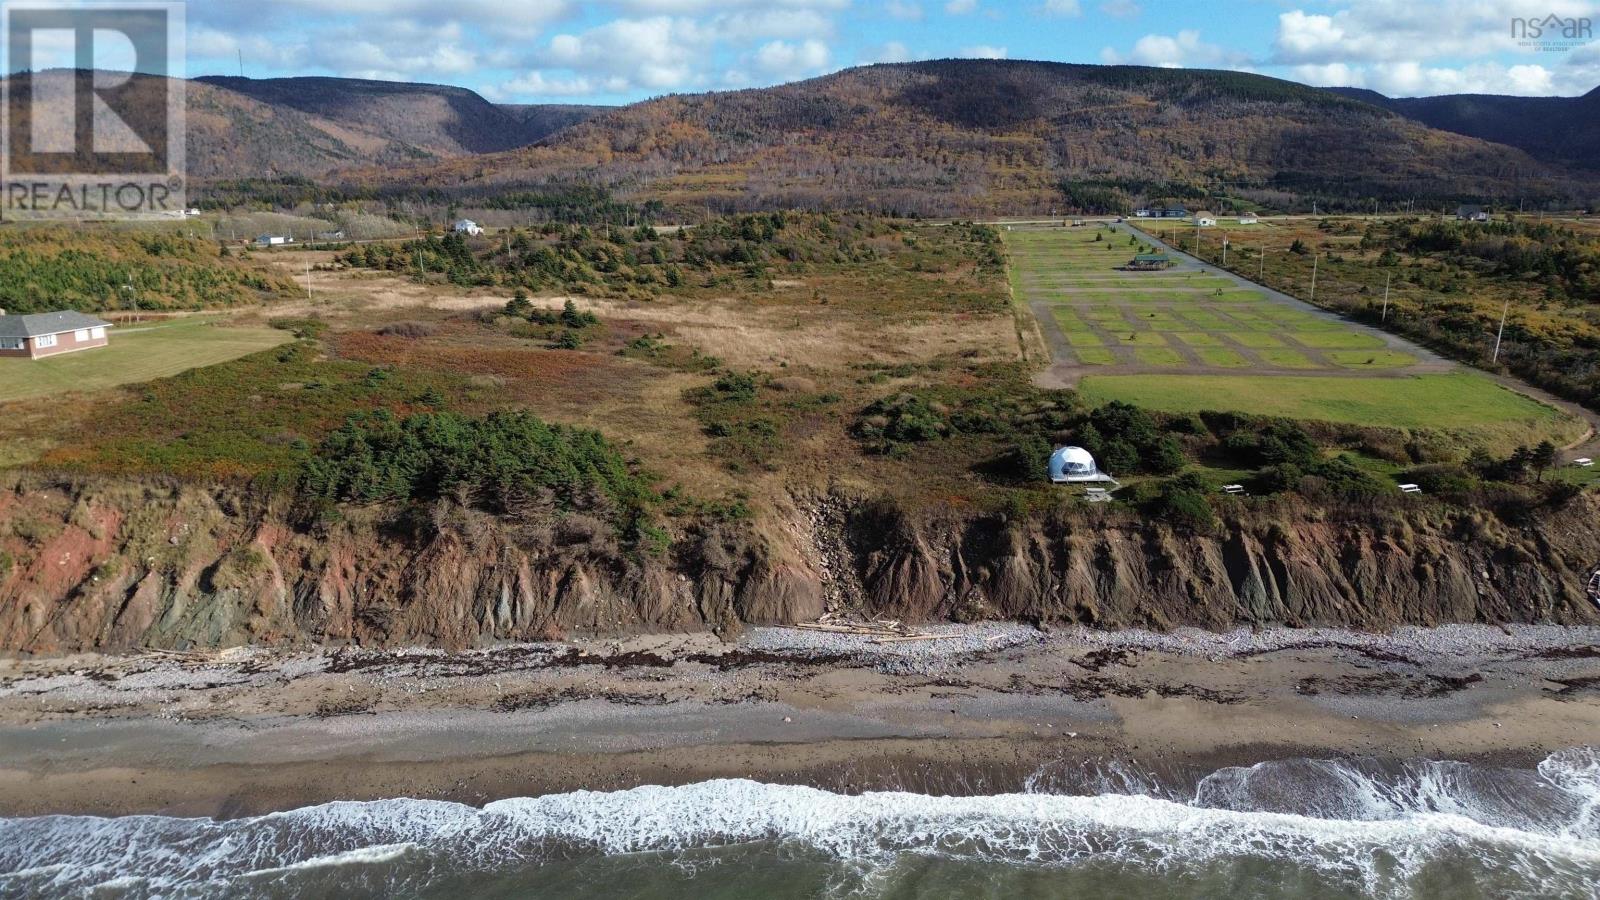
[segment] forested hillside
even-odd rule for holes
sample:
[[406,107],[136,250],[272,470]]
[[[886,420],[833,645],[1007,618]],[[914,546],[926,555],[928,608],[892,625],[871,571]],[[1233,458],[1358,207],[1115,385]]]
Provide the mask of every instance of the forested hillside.
[[516,198],[594,194],[628,203],[731,211],[826,206],[921,214],[991,214],[1059,208],[1118,212],[1140,200],[1216,189],[1265,206],[1389,202],[1600,205],[1600,177],[1591,169],[1596,95],[1583,98],[1439,98],[1391,101],[1369,92],[1352,96],[1248,73],[994,60],[949,60],[863,67],[774,88],[664,97],[614,109],[563,105],[498,106],[465,89],[332,78],[252,79],[212,77],[188,83],[189,175],[201,189],[248,180],[271,203],[276,182],[305,184],[344,195],[462,200],[473,206],[517,206]]
[[1387,108],[1430,127],[1487,140],[1521,149],[1550,165],[1578,165],[1592,170],[1600,169],[1600,87],[1580,97],[1525,97],[1469,94],[1428,97],[1391,98],[1367,89],[1331,88],[1337,93]]
[[196,80],[280,108],[296,109],[332,124],[391,142],[396,155],[403,151],[447,158],[514,149],[536,142],[565,127],[591,117],[604,107],[547,105],[511,107],[493,105],[473,91],[457,87],[344,78],[310,77],[263,79],[211,76]]
[[963,60],[871,66],[769,89],[668,97],[637,104],[561,132],[540,145],[466,161],[368,173],[358,180],[371,184],[428,183],[435,188],[485,194],[534,185],[580,180],[671,204],[735,207],[855,205],[917,213],[996,212],[1048,208],[1079,184],[1138,197],[1154,184],[1230,183],[1267,191],[1347,197],[1494,198],[1513,192],[1574,200],[1596,190],[1594,181],[1552,172],[1522,151],[1432,129],[1376,106],[1303,85],[1244,73],[1008,61]]

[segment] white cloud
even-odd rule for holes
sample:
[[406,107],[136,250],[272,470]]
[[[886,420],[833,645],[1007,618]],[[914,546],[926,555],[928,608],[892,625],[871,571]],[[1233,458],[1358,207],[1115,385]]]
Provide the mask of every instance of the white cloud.
[[981,45],[963,47],[959,52],[960,58],[973,59],[1004,59],[1008,57],[1008,49],[1003,46]]
[[1342,63],[1302,65],[1291,70],[1294,78],[1313,85],[1365,87],[1387,95],[1404,97],[1467,93],[1481,93],[1529,96],[1544,96],[1557,92],[1556,73],[1542,65],[1532,64],[1507,65],[1491,62],[1471,64],[1458,67],[1426,66],[1414,61],[1353,66]]
[[695,82],[714,38],[693,20],[660,16],[646,19],[617,19],[578,34],[559,34],[551,39],[546,50],[538,56],[539,68],[560,68],[605,79],[608,83],[652,90],[671,90],[692,86]]
[[[507,3],[502,0],[451,0],[447,3],[436,0],[274,0],[274,15],[301,24],[319,18],[351,18],[376,23],[406,20],[429,25],[450,24],[479,26],[524,36],[572,15],[577,8],[572,0],[537,0],[533,2]],[[207,0],[188,5],[187,17],[191,25],[206,24],[232,31],[261,31],[263,18],[262,5],[254,0]]]
[[952,15],[968,15],[978,10],[978,4],[977,0],[949,0],[944,4],[945,13]]
[[547,98],[555,97],[560,98],[592,95],[603,90],[605,86],[587,78],[560,79],[547,77],[542,72],[534,71],[524,76],[498,85],[494,93],[504,96]]
[[1361,67],[1342,63],[1328,63],[1324,64],[1302,64],[1291,68],[1289,74],[1292,80],[1316,86],[1365,87],[1365,75]]
[[1083,15],[1079,0],[1046,0],[1040,10],[1046,15],[1060,17],[1075,18]]
[[629,14],[642,15],[668,14],[673,15],[706,15],[746,8],[765,9],[806,9],[832,11],[842,11],[850,6],[850,0],[611,0],[613,5]]
[[1384,0],[1346,0],[1343,8],[1328,14],[1295,9],[1280,14],[1274,46],[1274,62],[1285,64],[1348,62],[1401,62],[1448,58],[1479,58],[1501,52],[1532,53],[1538,50],[1520,45],[1511,28],[1512,18],[1554,14],[1565,17],[1594,15],[1600,7],[1592,0],[1449,0],[1410,4],[1389,3]]
[[1121,19],[1130,19],[1138,17],[1142,11],[1136,0],[1107,0],[1099,5],[1100,12],[1109,17]]
[[797,43],[775,41],[765,44],[753,54],[752,61],[758,70],[769,76],[780,79],[791,79],[817,73],[828,65],[831,55],[828,45],[816,39]]
[[[1592,0],[1543,0],[1534,11],[1525,0],[1449,0],[1427,4],[1391,4],[1375,0],[1346,0],[1341,10],[1312,13],[1299,8],[1280,14],[1271,63],[1286,66],[1291,76],[1314,84],[1363,86],[1394,96],[1416,96],[1447,93],[1491,93],[1525,95],[1580,94],[1592,89],[1600,79],[1600,46],[1589,44],[1564,53],[1542,52],[1537,45],[1525,46],[1511,31],[1512,18],[1552,14],[1564,17],[1600,16],[1600,4]],[[1585,56],[1592,51],[1596,55],[1592,64]]]
[[884,7],[885,13],[892,18],[904,21],[921,21],[924,16],[923,8],[920,4],[911,0],[889,0]]
[[885,44],[862,61],[866,63],[897,63],[908,62],[915,58],[907,46],[903,43],[896,41],[892,41]]
[[1139,39],[1128,53],[1123,54],[1108,46],[1101,51],[1101,60],[1110,64],[1133,64],[1171,68],[1182,67],[1207,66],[1243,68],[1249,60],[1246,54],[1202,41],[1197,30],[1182,30],[1176,35],[1147,34]]
[[824,38],[833,35],[834,27],[832,19],[814,10],[800,9],[773,9],[736,12],[712,17],[703,21],[705,29],[715,35],[718,41],[735,44],[769,38]]

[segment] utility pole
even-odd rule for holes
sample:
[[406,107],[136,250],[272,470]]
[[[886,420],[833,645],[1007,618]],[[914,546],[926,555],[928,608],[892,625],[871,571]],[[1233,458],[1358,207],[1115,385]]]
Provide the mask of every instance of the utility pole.
[[1258,283],[1264,284],[1264,267],[1266,255],[1265,246],[1263,242],[1260,246],[1260,262],[1258,276]]
[[1311,280],[1309,302],[1314,303],[1317,275],[1317,270],[1319,258],[1319,254],[1314,251],[1313,258],[1313,271]]
[[1227,253],[1229,245],[1229,242],[1225,234],[1222,241],[1222,265],[1225,269],[1227,265]]
[[306,258],[306,288],[308,299],[312,299],[312,271],[310,258]]
[[1390,292],[1390,281],[1392,277],[1392,273],[1386,273],[1386,279],[1384,292],[1382,312],[1380,322],[1386,323]]
[[1496,338],[1494,350],[1492,358],[1492,363],[1497,364],[1498,360],[1498,356],[1501,349],[1504,329],[1509,310],[1509,297],[1505,303]]

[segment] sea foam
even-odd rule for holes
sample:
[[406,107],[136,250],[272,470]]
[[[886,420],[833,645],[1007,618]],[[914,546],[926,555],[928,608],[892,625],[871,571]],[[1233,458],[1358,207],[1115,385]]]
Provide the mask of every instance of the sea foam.
[[1239,858],[1280,862],[1315,872],[1320,880],[1375,896],[1406,896],[1409,883],[1432,864],[1514,874],[1508,894],[1589,896],[1600,881],[1600,840],[1594,813],[1600,798],[1600,754],[1586,748],[1553,755],[1535,772],[1418,761],[1390,771],[1355,763],[1300,759],[1222,770],[1206,778],[1187,801],[1133,792],[1074,796],[1040,793],[955,797],[889,792],[843,795],[808,787],[732,780],[502,800],[479,808],[447,802],[409,799],[334,803],[229,822],[148,816],[115,818],[53,816],[0,821],[0,895],[63,896],[135,884],[111,894],[207,895],[235,892],[255,880],[317,868],[397,865],[415,855],[446,871],[510,871],[561,855],[688,851],[759,843],[792,847],[853,864],[887,866],[910,854],[1015,866],[1065,867],[1096,862],[1153,871],[1182,871]]

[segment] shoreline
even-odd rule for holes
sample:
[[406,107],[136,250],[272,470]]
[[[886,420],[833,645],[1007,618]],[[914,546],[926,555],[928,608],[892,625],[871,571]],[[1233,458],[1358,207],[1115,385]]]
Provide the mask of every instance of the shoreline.
[[1177,789],[1219,768],[1289,757],[1460,760],[1526,768],[1553,751],[1600,741],[1600,628],[1449,626],[1379,635],[1335,630],[1048,632],[1008,624],[931,627],[942,639],[883,645],[858,636],[778,628],[755,629],[732,645],[703,634],[506,646],[468,652],[244,649],[213,654],[0,659],[0,816],[158,814],[231,818],[342,800],[408,797],[480,804],[509,797],[741,777],[848,792],[895,789],[956,795],[1021,791],[1030,778],[1060,779],[1059,790],[1110,767],[1141,772]]

